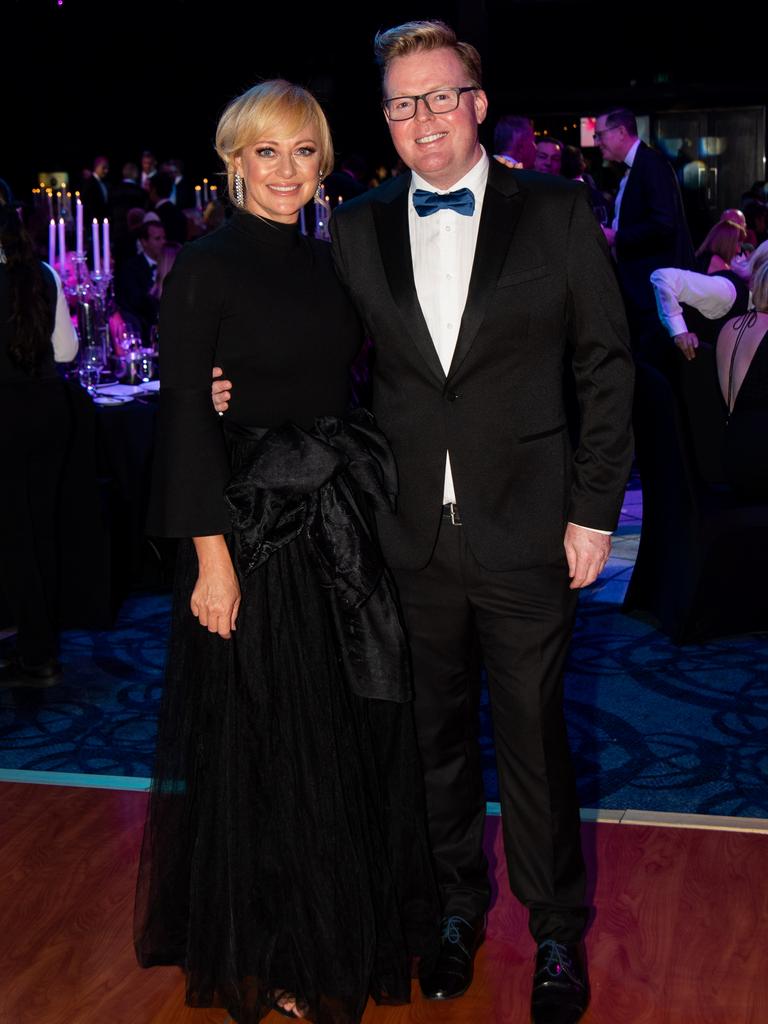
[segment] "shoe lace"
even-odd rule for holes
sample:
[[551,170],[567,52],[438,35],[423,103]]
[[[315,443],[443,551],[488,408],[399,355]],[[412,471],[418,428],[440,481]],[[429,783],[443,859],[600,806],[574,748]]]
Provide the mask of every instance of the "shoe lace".
[[545,941],[540,944],[540,948],[547,951],[547,961],[543,968],[551,977],[557,977],[564,972],[570,974],[573,969],[573,962],[568,956],[566,950],[566,946],[550,939]]
[[462,924],[466,925],[467,923],[464,919],[459,916],[454,915],[445,919],[443,923],[442,937],[442,941],[451,943],[459,946],[462,951],[468,956],[470,955],[468,951],[461,941],[461,936],[458,925]]

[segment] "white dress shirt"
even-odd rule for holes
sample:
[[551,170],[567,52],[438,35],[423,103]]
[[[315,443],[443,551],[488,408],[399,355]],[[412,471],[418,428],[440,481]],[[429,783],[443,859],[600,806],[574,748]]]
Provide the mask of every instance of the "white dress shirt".
[[737,290],[733,283],[725,277],[709,275],[673,268],[661,268],[652,272],[649,278],[654,289],[659,317],[672,338],[688,331],[681,307],[681,302],[694,307],[708,319],[714,320],[727,315],[737,298]]
[[[447,190],[437,190],[413,171],[409,194],[408,215],[411,251],[416,293],[428,328],[443,369],[447,375],[453,358],[468,291],[489,167],[488,157],[483,149],[480,159],[464,177]],[[413,194],[417,188],[444,194],[469,188],[474,195],[475,207],[471,217],[442,208],[426,217],[420,217],[413,207]],[[449,453],[447,451],[443,503],[457,502],[451,470]]]
[[615,202],[614,211],[614,216],[612,226],[613,230],[618,230],[621,204],[627,181],[631,171],[641,140],[638,138],[626,155],[623,162],[627,165],[627,169],[621,180]]
[[54,328],[51,338],[55,362],[60,363],[69,362],[74,359],[78,351],[78,338],[70,316],[67,301],[63,292],[62,283],[59,275],[48,263],[44,264],[54,277],[57,292]]

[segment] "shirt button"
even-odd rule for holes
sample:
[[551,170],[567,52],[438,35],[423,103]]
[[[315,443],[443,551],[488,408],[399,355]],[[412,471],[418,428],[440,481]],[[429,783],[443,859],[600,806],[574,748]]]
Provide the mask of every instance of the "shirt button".
[[451,230],[451,226],[450,225],[446,225],[445,227],[445,231],[448,232],[452,231]]
[[453,275],[451,273],[449,273],[445,275],[448,280],[452,280],[453,279]]
[[453,324],[449,322],[449,323],[446,324],[448,330],[453,328]]

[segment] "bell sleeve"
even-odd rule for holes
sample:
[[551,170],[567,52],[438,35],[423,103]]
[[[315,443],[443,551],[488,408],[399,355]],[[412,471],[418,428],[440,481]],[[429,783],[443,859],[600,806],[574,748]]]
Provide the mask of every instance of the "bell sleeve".
[[212,368],[215,362],[219,329],[225,298],[224,282],[215,256],[200,245],[191,244],[180,253],[164,287],[159,320],[161,386],[147,531],[151,536],[186,537],[226,534],[231,531],[231,517],[222,495],[230,476],[230,464],[220,419],[213,407],[211,398]]

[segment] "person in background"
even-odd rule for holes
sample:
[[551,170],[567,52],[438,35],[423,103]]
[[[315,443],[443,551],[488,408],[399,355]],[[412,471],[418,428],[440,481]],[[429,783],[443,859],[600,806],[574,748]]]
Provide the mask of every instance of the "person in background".
[[106,180],[109,173],[109,159],[104,156],[98,156],[94,161],[92,171],[81,187],[81,197],[83,202],[85,223],[90,224],[93,218],[101,220],[109,214],[110,194]]
[[635,115],[625,108],[615,108],[597,116],[594,137],[603,158],[624,165],[625,170],[616,198],[612,225],[603,225],[603,232],[614,253],[618,277],[626,307],[635,356],[666,371],[669,359],[669,350],[659,326],[653,289],[650,282],[652,272],[662,267],[693,268],[693,248],[685,216],[679,184],[673,168],[663,155],[640,140]]
[[730,270],[735,257],[739,254],[745,231],[736,224],[721,220],[709,232],[704,240],[695,253],[695,271],[704,274],[711,274],[721,271]]
[[553,138],[543,138],[538,140],[536,147],[536,156],[533,169],[541,173],[553,175],[560,175],[563,150],[563,143]]
[[158,163],[157,159],[153,152],[149,150],[144,150],[141,157],[141,176],[140,183],[142,188],[148,191],[151,178],[157,173]]
[[157,322],[159,302],[151,293],[156,279],[158,265],[166,239],[165,230],[159,220],[145,220],[136,233],[141,251],[126,259],[118,266],[115,277],[115,301],[121,313],[138,324],[143,338],[147,341],[152,326]]
[[158,258],[154,284],[149,292],[149,296],[159,302],[162,297],[164,282],[171,270],[182,247],[178,242],[166,241],[163,245]]
[[537,150],[533,124],[530,118],[522,115],[508,114],[500,118],[495,127],[493,143],[494,147],[494,158],[505,165],[528,170],[533,169],[536,160]]
[[0,433],[4,440],[0,490],[0,585],[17,629],[15,652],[0,667],[1,687],[48,687],[59,681],[62,671],[58,659],[59,487],[72,427],[65,385],[57,373],[56,364],[72,361],[79,347],[57,273],[35,256],[31,240],[21,222],[9,186],[0,180]]
[[164,228],[167,239],[183,244],[187,241],[187,219],[181,209],[174,205],[170,198],[174,185],[173,177],[168,173],[161,171],[152,177],[149,184],[149,195],[150,201],[153,205],[153,212],[157,214]]

